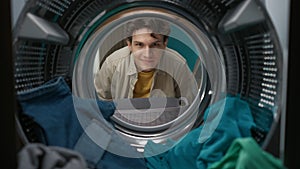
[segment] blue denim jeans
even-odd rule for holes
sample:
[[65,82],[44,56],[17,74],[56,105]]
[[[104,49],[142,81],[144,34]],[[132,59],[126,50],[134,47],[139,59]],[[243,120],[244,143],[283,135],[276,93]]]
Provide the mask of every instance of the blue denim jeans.
[[[108,120],[110,116],[114,113],[115,107],[113,102],[103,101],[95,99],[86,99],[75,97],[68,86],[63,77],[57,77],[38,87],[18,94],[18,100],[22,108],[23,113],[33,118],[34,121],[41,126],[44,131],[47,145],[52,146],[58,146],[68,148],[81,153],[88,163],[89,168],[110,168],[119,169],[133,168],[141,169],[146,168],[145,160],[126,142],[117,134],[112,125]],[[119,156],[116,152],[116,149],[120,154]],[[123,153],[127,155],[122,155]]]

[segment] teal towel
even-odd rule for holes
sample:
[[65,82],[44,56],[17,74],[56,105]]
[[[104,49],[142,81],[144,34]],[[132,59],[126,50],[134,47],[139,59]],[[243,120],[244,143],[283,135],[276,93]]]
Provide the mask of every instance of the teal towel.
[[[168,150],[161,154],[150,157],[147,157],[147,166],[151,169],[181,169],[185,168],[194,169],[205,169],[213,163],[220,160],[224,155],[234,139],[242,137],[247,137],[251,136],[251,128],[255,126],[248,103],[242,100],[238,97],[228,96],[227,97],[210,106],[210,107],[205,110],[204,119],[204,124],[193,130],[177,142]],[[150,154],[155,151],[155,147],[161,149],[163,145],[156,146],[157,144],[150,142],[145,145],[145,154]]]

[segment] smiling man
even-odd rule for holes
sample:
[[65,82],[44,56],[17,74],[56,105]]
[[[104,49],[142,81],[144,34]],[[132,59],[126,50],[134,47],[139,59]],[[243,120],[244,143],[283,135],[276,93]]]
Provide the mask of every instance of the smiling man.
[[169,32],[170,34],[170,28],[168,23],[158,19],[148,18],[139,18],[127,23],[126,28],[127,46],[124,47],[114,52],[106,58],[98,72],[96,74],[94,82],[97,94],[100,99],[107,100],[129,98],[169,97],[179,98],[184,97],[190,102],[193,100],[197,92],[197,84],[192,73],[189,68],[184,58],[177,52],[167,47]]

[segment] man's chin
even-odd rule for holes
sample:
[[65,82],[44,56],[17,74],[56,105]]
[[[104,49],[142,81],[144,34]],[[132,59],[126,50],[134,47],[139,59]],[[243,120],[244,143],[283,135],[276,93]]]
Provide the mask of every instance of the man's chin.
[[149,72],[154,70],[156,68],[151,67],[149,68],[145,68],[140,71],[144,72]]

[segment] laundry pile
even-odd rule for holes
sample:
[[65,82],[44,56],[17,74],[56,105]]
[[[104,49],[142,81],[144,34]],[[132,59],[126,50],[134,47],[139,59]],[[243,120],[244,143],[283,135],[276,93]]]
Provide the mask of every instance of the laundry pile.
[[[109,120],[115,109],[114,103],[92,99],[80,98],[73,96],[69,87],[62,77],[58,77],[53,79],[41,86],[18,94],[18,100],[22,108],[23,113],[31,117],[41,128],[44,133],[45,143],[32,143],[25,145],[18,154],[18,169],[33,169],[38,168],[47,169],[56,168],[69,169],[91,168],[100,169],[104,168],[121,169],[181,169],[185,168],[198,169],[249,168],[256,169],[283,169],[285,168],[281,161],[261,149],[257,142],[253,139],[251,131],[256,125],[248,104],[237,96],[227,96],[223,99],[213,104],[205,110],[204,117],[204,123],[188,133],[178,141],[173,140],[169,140],[164,144],[158,144],[150,141],[145,145],[144,154],[139,153],[117,134],[112,124]],[[121,155],[115,154],[117,151],[125,153]]]
[[[38,164],[45,162],[44,157],[49,162],[57,160],[50,160],[47,151],[51,147],[60,147],[72,150],[76,153],[80,153],[83,157],[88,168],[100,169],[104,168],[123,169],[141,169],[146,168],[145,158],[132,158],[130,157],[141,156],[138,152],[123,140],[115,131],[113,127],[108,121],[109,117],[114,113],[115,105],[111,102],[101,101],[93,99],[81,98],[74,96],[63,77],[57,77],[38,87],[18,94],[18,99],[22,109],[23,113],[31,117],[41,127],[44,132],[46,142],[43,144],[50,147],[45,149],[44,146],[34,146],[24,147],[25,154],[35,153],[30,156],[42,161],[27,160],[25,156],[19,156],[20,165],[19,169],[29,168],[34,169],[34,166],[43,166],[43,164]],[[30,150],[34,147],[45,153],[37,154],[35,150]],[[116,151],[123,152],[124,156],[112,153]],[[66,165],[58,164],[55,168],[62,168]],[[22,162],[25,159],[27,163]],[[70,161],[65,160],[66,163]],[[57,158],[57,156],[51,156]],[[34,156],[34,154],[39,157]]]
[[[198,169],[214,169],[235,168],[240,169],[244,168],[261,169],[275,169],[284,168],[282,162],[266,152],[263,151],[255,140],[251,136],[251,129],[256,127],[252,115],[251,111],[247,103],[238,97],[228,95],[223,99],[212,105],[206,109],[204,117],[204,124],[189,132],[188,134],[178,141],[169,140],[169,142],[164,145],[148,142],[145,148],[145,154],[147,158],[147,166],[151,169],[181,169],[185,168]],[[157,154],[157,152],[166,149],[166,147],[170,147],[172,145],[170,149],[163,153],[152,156],[152,154]]]

